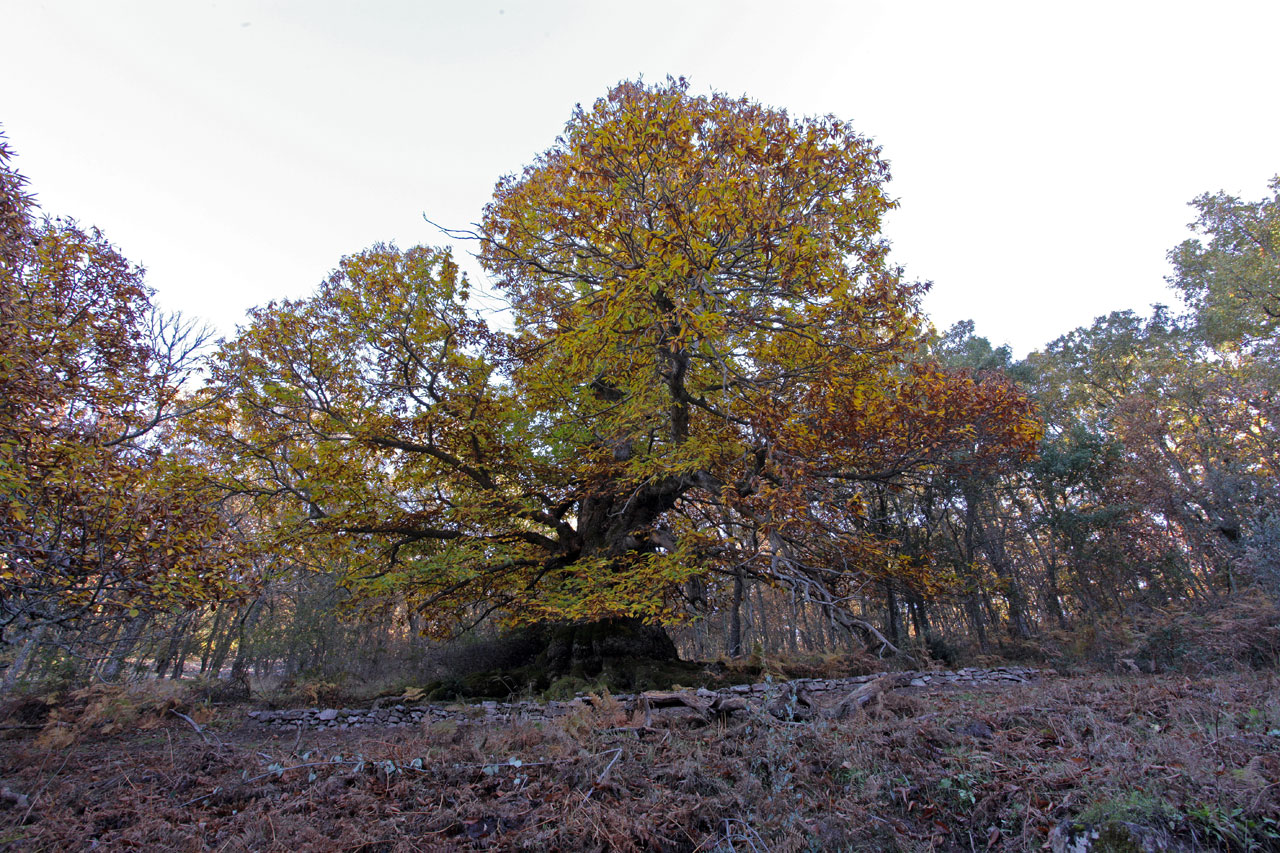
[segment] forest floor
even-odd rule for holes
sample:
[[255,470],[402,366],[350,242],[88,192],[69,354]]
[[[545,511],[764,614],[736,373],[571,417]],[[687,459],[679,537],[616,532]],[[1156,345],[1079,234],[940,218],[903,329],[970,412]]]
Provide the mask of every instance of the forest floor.
[[245,722],[247,708],[130,703],[124,693],[84,693],[78,710],[58,709],[43,723],[22,725],[24,709],[13,707],[0,744],[0,850],[261,850],[265,851],[584,850],[760,851],[769,850],[1063,850],[1075,833],[1119,834],[1151,849],[1280,850],[1280,674],[1269,671],[1200,677],[1147,675],[1057,677],[1023,685],[896,689],[845,720],[786,721],[752,709],[719,724],[688,717],[655,718],[647,728],[608,697],[552,721],[440,722],[415,729],[327,731],[282,735]]

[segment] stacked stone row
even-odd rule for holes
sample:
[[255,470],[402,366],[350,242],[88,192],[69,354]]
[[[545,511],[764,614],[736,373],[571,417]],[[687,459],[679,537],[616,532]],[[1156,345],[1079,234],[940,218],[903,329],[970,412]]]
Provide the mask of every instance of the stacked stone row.
[[291,730],[300,727],[318,729],[407,728],[444,720],[466,721],[471,720],[501,721],[509,719],[514,715],[537,719],[545,718],[566,712],[574,703],[535,703],[531,702],[505,703],[487,701],[473,705],[396,704],[372,709],[322,709],[314,708],[271,711],[251,711],[247,714],[251,720],[270,727]]
[[[559,716],[590,701],[588,697],[581,696],[566,702],[509,702],[487,701],[475,704],[397,704],[365,709],[301,709],[270,711],[250,711],[248,715],[251,720],[274,729],[294,730],[300,727],[310,729],[407,728],[448,720],[459,722],[501,722],[513,719],[543,720]],[[988,669],[969,668],[953,671],[909,671],[910,685],[917,688],[1026,682],[1052,673],[1027,667],[1000,667]],[[876,674],[836,679],[795,679],[785,683],[812,694],[845,693],[887,674]],[[765,682],[735,685],[717,690],[698,689],[697,694],[704,697],[739,696],[761,700],[778,691],[783,682]],[[629,693],[613,697],[625,705],[637,698]]]

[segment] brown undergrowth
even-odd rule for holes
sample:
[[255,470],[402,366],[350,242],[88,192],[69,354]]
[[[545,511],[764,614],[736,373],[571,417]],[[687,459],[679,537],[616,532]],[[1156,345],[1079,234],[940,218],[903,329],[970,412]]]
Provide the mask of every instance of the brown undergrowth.
[[[1049,631],[1037,640],[1005,651],[1008,657],[1049,664],[1060,671],[1082,673],[1100,671],[1205,675],[1248,668],[1274,669],[1280,666],[1280,608],[1273,598],[1253,588],[1227,597],[1135,612],[1122,617],[1115,615],[1084,624],[1071,631]],[[1023,653],[1008,655],[1009,650]]]
[[1280,846],[1280,681],[1274,672],[1206,678],[1134,675],[1058,679],[1039,684],[943,691],[900,690],[847,721],[792,723],[759,714],[738,714],[722,727],[672,715],[641,728],[608,699],[552,723],[439,723],[423,729],[269,735],[258,729],[164,715],[165,725],[105,733],[102,726],[81,726],[74,742],[59,745],[23,729],[7,730],[0,760],[0,847],[15,850],[116,849],[350,851],[473,850],[1023,850],[1040,848],[1056,825],[1118,819],[1152,826],[1191,849],[1264,850]]

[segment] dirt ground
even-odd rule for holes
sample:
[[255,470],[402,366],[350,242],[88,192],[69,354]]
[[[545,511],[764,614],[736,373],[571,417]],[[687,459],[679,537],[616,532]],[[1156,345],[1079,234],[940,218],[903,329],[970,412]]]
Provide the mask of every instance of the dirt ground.
[[954,851],[1058,849],[1080,833],[1130,833],[1167,849],[1280,850],[1280,678],[1269,672],[1200,678],[1149,676],[1054,678],[1039,683],[968,689],[894,691],[847,720],[793,722],[749,710],[718,724],[679,714],[654,717],[646,728],[610,699],[551,722],[447,722],[410,730],[370,730],[274,735],[245,721],[246,708],[160,707],[130,715],[100,697],[34,724],[12,711],[0,742],[0,850],[359,851],[475,850],[667,850],[671,851],[930,850]]

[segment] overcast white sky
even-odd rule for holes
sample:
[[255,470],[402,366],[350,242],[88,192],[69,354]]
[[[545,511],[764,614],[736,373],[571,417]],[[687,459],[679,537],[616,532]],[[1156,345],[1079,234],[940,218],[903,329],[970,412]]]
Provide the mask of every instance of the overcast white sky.
[[938,327],[973,318],[980,332],[1022,354],[1107,311],[1172,301],[1164,253],[1187,236],[1193,196],[1218,188],[1257,199],[1280,166],[1276,57],[1280,36],[1280,2],[842,2],[590,2],[498,0],[321,2],[0,0],[6,70],[0,85],[0,121],[44,209],[100,226],[129,258],[146,266],[160,302],[231,333],[251,305],[308,294],[341,257],[377,241],[444,243],[422,216],[459,228],[477,220],[497,178],[518,170],[551,144],[577,102],[589,104],[622,78],[687,76],[696,90],[743,94],[798,115],[835,113],[878,141],[893,166],[892,194],[902,202],[885,229],[910,276],[935,282],[925,304]]

